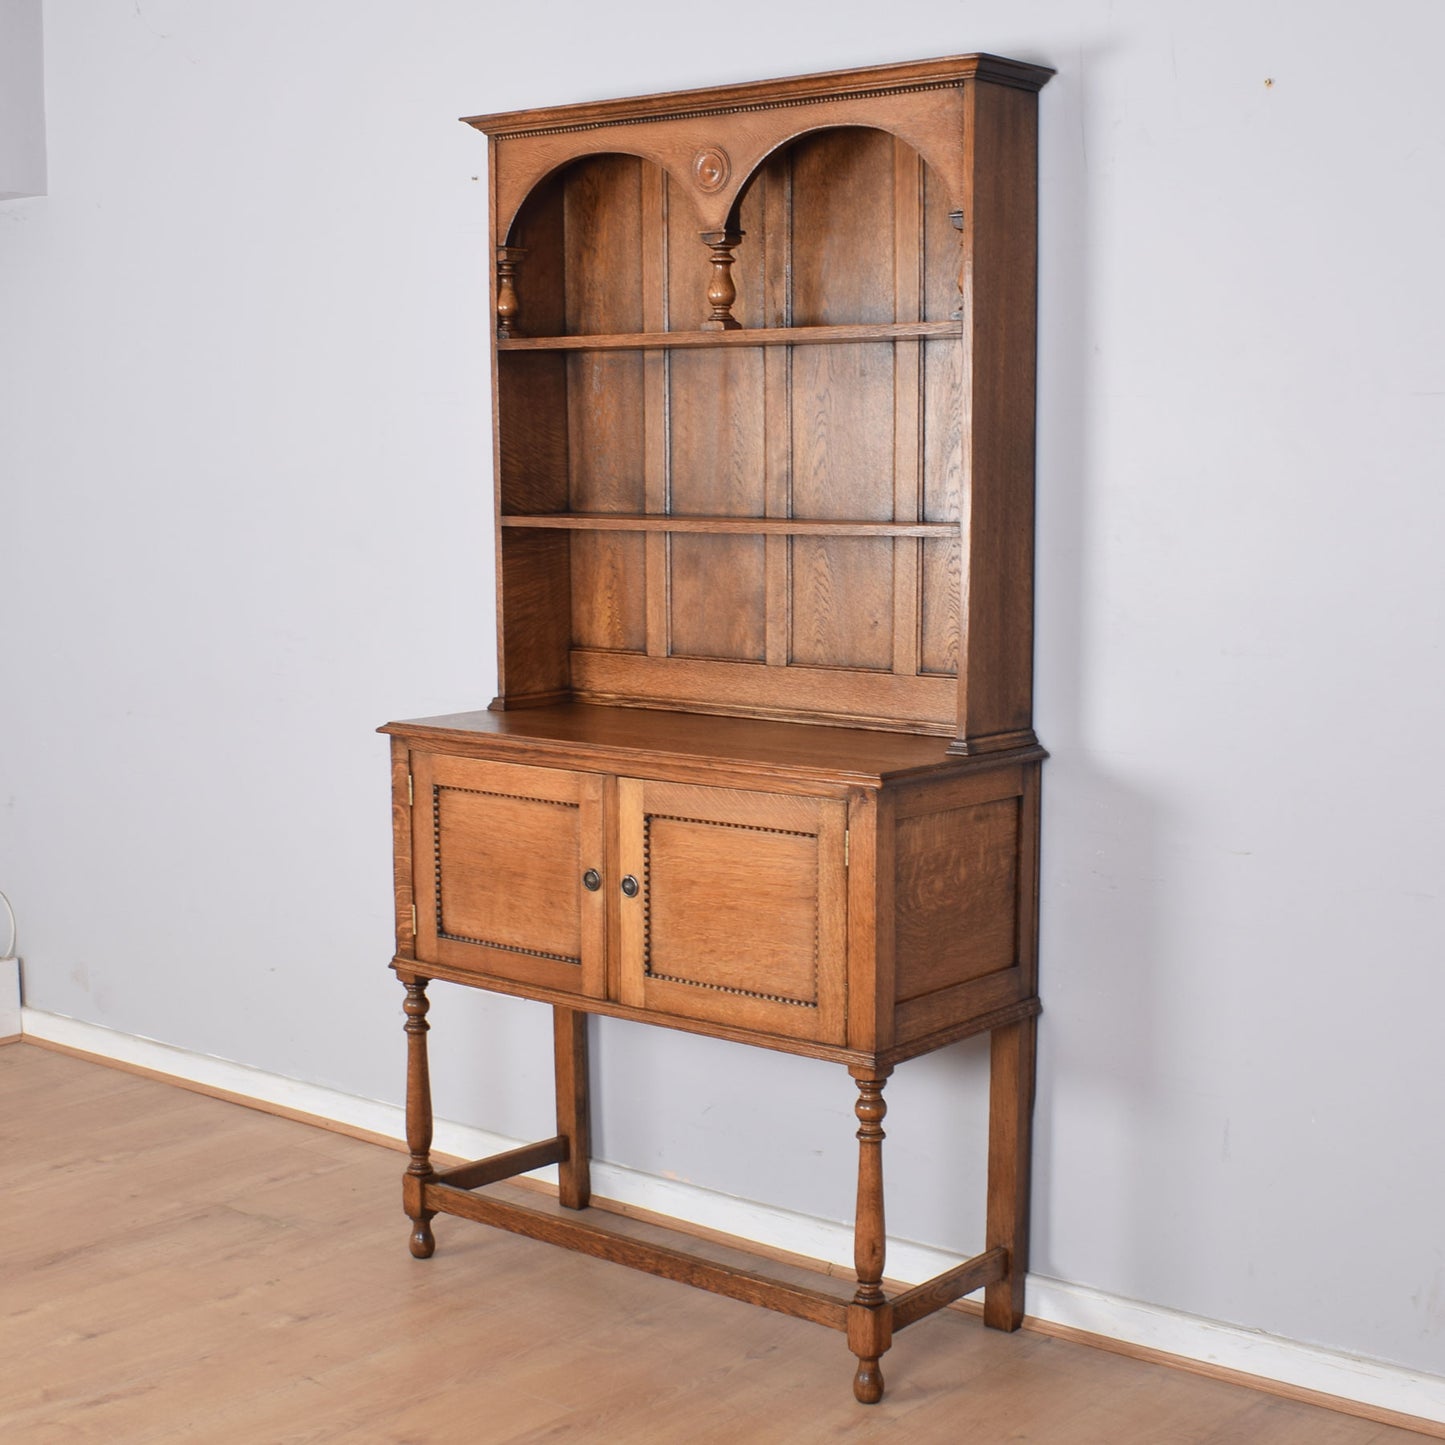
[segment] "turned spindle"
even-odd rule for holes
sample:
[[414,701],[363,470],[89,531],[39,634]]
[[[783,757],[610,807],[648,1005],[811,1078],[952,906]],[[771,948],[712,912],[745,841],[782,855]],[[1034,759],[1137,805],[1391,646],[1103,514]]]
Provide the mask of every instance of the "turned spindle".
[[423,1207],[424,1186],[435,1177],[429,1158],[433,1128],[426,1036],[429,1028],[425,1018],[430,1004],[426,995],[427,979],[413,979],[406,984],[404,1008],[408,1051],[406,1110],[406,1137],[411,1160],[403,1177],[403,1202],[405,1211],[414,1224],[410,1238],[410,1252],[417,1258],[429,1258],[436,1247],[430,1223],[436,1212]]
[[889,1071],[852,1070],[859,1091],[854,1112],[860,1124],[856,1136],[859,1142],[858,1189],[854,1231],[856,1290],[848,1311],[847,1330],[849,1348],[859,1359],[853,1385],[856,1400],[870,1405],[881,1400],[885,1386],[880,1362],[891,1343],[893,1309],[882,1287],[886,1247],[882,1167],[883,1119],[887,1111],[882,1091]]
[[526,253],[525,248],[513,246],[499,246],[497,253],[497,295],[496,310],[498,339],[508,339],[518,334],[517,321],[520,310],[520,304],[515,285],[515,275],[517,267]]
[[711,251],[710,262],[714,270],[707,293],[707,299],[712,309],[708,318],[701,323],[701,330],[714,331],[741,329],[741,324],[731,315],[731,308],[737,297],[736,287],[731,274],[734,259],[732,252],[744,236],[741,231],[720,230],[699,233]]

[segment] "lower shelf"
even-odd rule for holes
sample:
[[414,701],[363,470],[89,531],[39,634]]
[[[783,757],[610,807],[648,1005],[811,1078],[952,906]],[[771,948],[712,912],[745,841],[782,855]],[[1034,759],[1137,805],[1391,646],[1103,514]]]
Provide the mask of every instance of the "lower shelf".
[[[449,1168],[419,1187],[421,1209],[490,1225],[846,1332],[855,1284],[854,1279],[773,1262],[764,1270],[754,1254],[677,1230],[591,1207],[570,1211],[548,1195],[516,1188],[484,1188],[518,1168],[531,1168],[566,1157],[564,1141],[555,1138],[491,1159]],[[1000,1247],[985,1252],[944,1273],[887,1299],[881,1307],[890,1315],[891,1332],[902,1328],[1008,1275],[1008,1251]]]

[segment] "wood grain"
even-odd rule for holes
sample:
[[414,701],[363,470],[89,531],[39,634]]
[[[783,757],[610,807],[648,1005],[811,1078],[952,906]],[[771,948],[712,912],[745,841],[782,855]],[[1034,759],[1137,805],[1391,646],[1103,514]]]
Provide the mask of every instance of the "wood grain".
[[959,528],[952,523],[869,521],[862,520],[659,514],[564,513],[550,514],[503,515],[500,520],[502,527],[533,530],[610,531],[776,537],[791,536],[823,536],[857,538],[882,537],[928,539],[938,541],[957,538]]
[[843,843],[846,815],[842,802],[724,789],[624,779],[619,783],[620,869],[640,882],[637,896],[620,900],[622,1000],[635,1007],[733,1023],[784,1037],[842,1043],[845,1028],[846,906]]
[[567,1146],[559,1168],[559,1199],[564,1208],[585,1209],[590,1201],[591,1119],[587,1014],[556,1006],[553,1010],[556,1112],[558,1133]]
[[655,332],[599,332],[574,335],[515,337],[497,342],[498,353],[551,351],[732,350],[740,348],[814,346],[929,338],[957,341],[962,333],[957,320],[900,323],[843,323],[828,325],[785,327],[780,321],[762,329],[750,327],[726,332],[659,331]]
[[[501,694],[489,724],[469,716],[388,727],[421,792],[407,840],[417,937],[400,927],[394,967],[409,989],[412,1094],[426,1094],[425,980],[457,981],[553,1005],[557,1135],[435,1180],[423,1146],[403,1188],[416,1253],[430,1254],[432,1210],[483,1220],[846,1327],[858,1400],[878,1403],[892,1330],[983,1284],[987,1323],[1013,1329],[1022,1311],[1036,987],[1037,762],[1030,715],[1036,98],[1047,71],[991,58],[968,58],[477,120],[490,137]],[[587,1013],[637,1019],[847,1064],[858,1085],[857,1289],[848,1304],[759,1282],[747,1268],[690,1262],[676,1251],[605,1239],[588,1219]],[[882,1084],[893,1064],[979,1031],[992,1034],[988,1242],[983,1256],[890,1302],[883,1283]],[[472,1189],[543,1161],[559,1164],[562,1209],[538,1213]],[[860,729],[914,736],[866,744]]]
[[[679,658],[641,659],[608,650],[574,648],[569,659],[575,695],[583,702],[610,703],[628,702],[706,712],[711,709],[729,713],[800,720],[830,719],[838,723],[886,730],[952,732],[951,724],[944,720],[955,689],[952,678],[897,676],[886,671],[856,672],[824,665],[774,668],[720,660]],[[848,578],[827,570],[815,557],[813,618],[822,629],[822,599],[838,607],[827,615],[857,616],[861,610],[847,598]],[[891,619],[891,595],[882,588],[869,593],[874,636]],[[820,651],[829,652],[834,634],[829,629],[816,634]],[[889,543],[847,543],[843,545],[878,548],[892,562]],[[877,645],[881,668],[890,654],[884,641]]]
[[1007,1331],[1017,1330],[1024,1317],[1025,1279],[1028,1266],[1031,1140],[1035,1077],[1036,1019],[1030,1018],[992,1031],[990,1052],[991,1070],[986,1239],[988,1248],[1007,1251],[1008,1273],[986,1287],[984,1317],[987,1326]]
[[[640,329],[644,322],[642,180],[643,163],[631,156],[603,156],[580,161],[568,171],[566,195],[566,322],[569,333]],[[646,509],[646,372],[643,358],[637,354],[580,352],[568,355],[569,511],[633,512]],[[573,639],[580,645],[643,652],[646,646],[645,553],[641,537],[587,534],[574,536],[571,557]]]
[[[796,789],[803,785],[876,787],[883,783],[949,785],[937,798],[951,806],[1019,792],[1019,761],[1043,758],[1039,748],[966,760],[949,755],[946,740],[918,734],[842,727],[819,728],[769,720],[650,709],[623,709],[582,704],[561,704],[512,712],[475,711],[388,723],[378,730],[429,751],[565,767],[595,766],[607,771],[634,772],[645,765],[665,767],[673,777],[690,768],[695,782],[746,780]],[[936,800],[906,789],[899,795],[911,807],[926,811]]]
[[603,866],[602,782],[598,775],[415,752],[411,760],[417,798],[413,813],[412,849],[418,914],[417,957],[565,989],[599,994],[603,988],[605,909],[600,893],[583,888],[586,869]]
[[969,117],[965,143],[972,182],[964,245],[964,439],[965,549],[962,612],[964,621],[959,680],[960,741],[1031,727],[1035,365],[1037,108],[1019,92],[999,87],[973,87],[967,94]]
[[1017,932],[1019,807],[1013,798],[963,808],[941,810],[898,820],[895,842],[896,997],[905,1002],[1017,965],[1019,952]]

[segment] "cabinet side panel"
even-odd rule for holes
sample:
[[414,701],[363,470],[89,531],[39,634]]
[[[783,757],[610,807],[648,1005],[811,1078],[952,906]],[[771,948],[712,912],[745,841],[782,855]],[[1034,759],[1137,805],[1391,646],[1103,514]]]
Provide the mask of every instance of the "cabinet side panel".
[[896,834],[896,998],[904,1002],[1016,966],[1018,959],[1018,871],[1019,801],[1016,797],[899,819]]
[[966,428],[965,469],[969,516],[966,530],[965,637],[960,676],[960,722],[967,739],[1028,729],[1031,723],[1036,291],[1036,95],[977,82],[969,87],[968,140],[972,203],[966,220],[965,257]]

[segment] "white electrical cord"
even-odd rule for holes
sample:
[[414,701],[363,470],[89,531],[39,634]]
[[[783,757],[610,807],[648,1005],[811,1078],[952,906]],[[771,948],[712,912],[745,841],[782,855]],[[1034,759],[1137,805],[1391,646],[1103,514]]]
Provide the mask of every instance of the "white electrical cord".
[[2,954],[0,952],[0,959],[9,959],[13,954],[17,936],[17,927],[14,913],[7,896],[0,890],[0,901],[3,901],[6,912],[9,918],[10,932],[9,944]]

